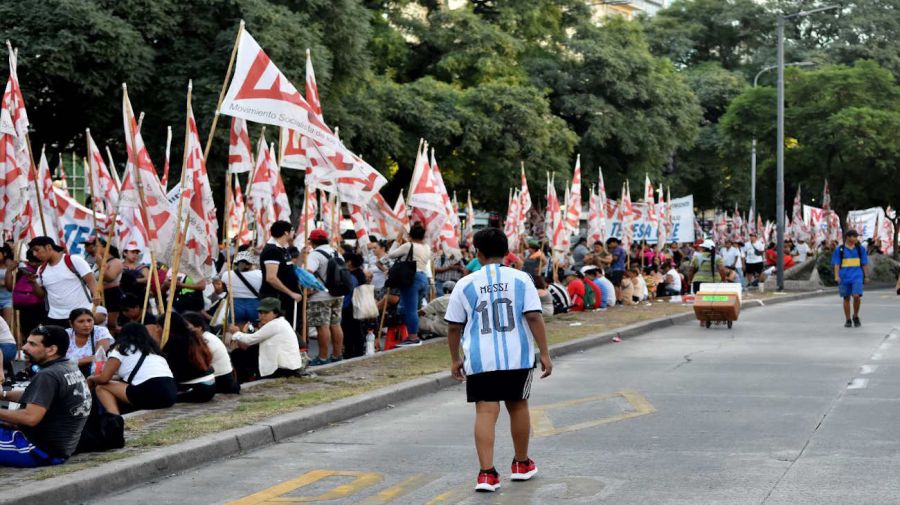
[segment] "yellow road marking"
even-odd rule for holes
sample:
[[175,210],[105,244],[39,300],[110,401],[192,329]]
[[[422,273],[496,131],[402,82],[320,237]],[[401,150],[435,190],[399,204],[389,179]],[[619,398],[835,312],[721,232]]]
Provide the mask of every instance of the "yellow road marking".
[[[333,500],[346,497],[354,494],[365,488],[381,482],[383,478],[382,474],[371,472],[319,470],[314,470],[304,474],[297,478],[279,484],[254,494],[229,503],[229,505],[252,505],[286,503],[305,503],[318,501]],[[282,496],[288,493],[326,478],[335,476],[346,477],[353,477],[354,479],[348,483],[336,486],[324,493],[317,496]]]
[[436,477],[419,474],[411,477],[393,486],[383,490],[376,494],[367,498],[359,503],[359,505],[381,505],[390,502],[398,497],[403,496],[422,487],[428,483],[434,481]]
[[[533,436],[538,437],[548,436],[571,432],[642,416],[656,412],[656,410],[645,397],[634,391],[626,391],[565,401],[553,404],[530,408]],[[633,410],[612,416],[556,428],[546,413],[552,410],[560,410],[569,407],[598,402],[611,399],[617,397],[621,397],[629,403]]]

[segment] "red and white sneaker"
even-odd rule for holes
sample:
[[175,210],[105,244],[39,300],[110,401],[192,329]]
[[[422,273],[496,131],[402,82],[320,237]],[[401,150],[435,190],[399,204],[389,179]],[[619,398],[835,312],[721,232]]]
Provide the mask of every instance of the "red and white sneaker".
[[499,476],[496,471],[491,472],[481,471],[478,476],[475,490],[482,492],[493,492],[498,490],[501,486]]
[[538,471],[535,462],[529,458],[526,462],[518,462],[513,459],[511,470],[511,481],[526,481],[532,478]]

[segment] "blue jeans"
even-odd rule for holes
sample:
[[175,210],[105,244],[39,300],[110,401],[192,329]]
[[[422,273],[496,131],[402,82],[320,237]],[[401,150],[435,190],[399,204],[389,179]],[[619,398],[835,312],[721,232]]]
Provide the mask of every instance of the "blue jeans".
[[17,345],[14,343],[0,343],[0,352],[2,352],[3,366],[7,366],[15,359],[17,351]]
[[418,309],[422,300],[427,296],[429,285],[428,279],[423,272],[416,272],[412,286],[400,290],[400,301],[398,311],[402,320],[406,327],[409,334],[418,334],[419,324]]
[[234,319],[236,324],[241,324],[247,322],[258,321],[258,314],[257,310],[259,306],[259,300],[254,298],[234,298],[234,309],[235,315]]
[[66,460],[62,458],[52,458],[43,451],[35,446],[30,442],[22,432],[8,427],[0,427],[0,466],[18,467],[23,468],[44,466],[51,465],[57,465],[65,462]]

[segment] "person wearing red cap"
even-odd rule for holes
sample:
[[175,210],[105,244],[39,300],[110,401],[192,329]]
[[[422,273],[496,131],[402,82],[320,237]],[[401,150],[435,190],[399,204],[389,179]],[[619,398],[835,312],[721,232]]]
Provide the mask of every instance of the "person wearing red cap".
[[[288,249],[292,243],[294,235],[291,224],[285,221],[277,221],[270,226],[270,241],[263,249],[260,255],[260,261],[263,271],[263,278],[259,293],[260,299],[268,297],[278,298],[282,302],[283,314],[288,323],[293,324],[296,304],[302,300],[302,292],[291,262],[291,257]],[[300,342],[300,347],[305,347],[305,342]]]
[[[308,314],[308,324],[316,328],[319,349],[318,356],[310,362],[310,366],[316,366],[343,360],[343,344],[344,334],[341,326],[343,302],[343,296],[333,296],[327,291],[317,291],[309,297]],[[308,237],[314,248],[307,258],[307,270],[315,275],[325,285],[328,272],[328,263],[334,256],[343,260],[336,250],[329,245],[329,236],[323,229],[314,229]],[[331,345],[331,356],[329,359],[329,341]]]

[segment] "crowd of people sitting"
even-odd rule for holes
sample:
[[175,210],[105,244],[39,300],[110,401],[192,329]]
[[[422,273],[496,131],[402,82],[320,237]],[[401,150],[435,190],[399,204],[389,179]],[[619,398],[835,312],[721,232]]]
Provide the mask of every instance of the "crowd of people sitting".
[[[165,264],[151,269],[142,251],[131,244],[120,250],[96,236],[84,242],[84,255],[70,255],[50,237],[37,237],[15,255],[11,243],[0,247],[0,350],[3,356],[4,401],[27,403],[25,409],[0,408],[0,418],[10,426],[10,440],[20,440],[5,449],[0,443],[0,465],[31,466],[63,462],[85,441],[80,431],[98,436],[94,426],[116,421],[117,416],[127,411],[168,408],[179,402],[205,403],[218,394],[240,394],[242,384],[262,378],[304,376],[311,368],[392,348],[420,345],[423,338],[447,335],[446,306],[457,281],[482,267],[465,246],[459,255],[433,252],[427,244],[425,227],[415,222],[407,236],[385,241],[370,236],[365,248],[317,229],[298,242],[290,223],[279,221],[271,225],[268,243],[262,248],[242,246],[233,251],[231,266],[223,254],[211,279],[195,279],[180,273],[172,284]],[[689,293],[701,282],[761,282],[773,261],[774,249],[753,236],[746,245],[727,241],[718,247],[711,241],[658,247],[639,242],[628,250],[615,238],[591,244],[577,236],[567,254],[554,254],[539,240],[527,239],[521,251],[507,253],[503,264],[530,274],[538,291],[544,316],[638,304]],[[804,261],[810,250],[801,243],[788,245],[796,254],[797,261]],[[172,311],[165,315],[165,304],[156,303],[167,296],[174,285]],[[308,341],[317,340],[315,356],[308,358]]]

